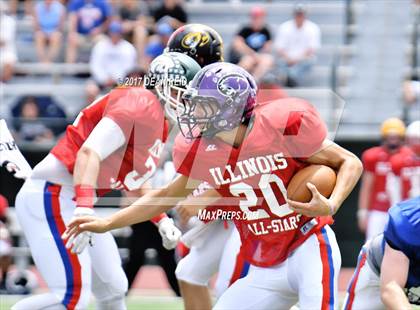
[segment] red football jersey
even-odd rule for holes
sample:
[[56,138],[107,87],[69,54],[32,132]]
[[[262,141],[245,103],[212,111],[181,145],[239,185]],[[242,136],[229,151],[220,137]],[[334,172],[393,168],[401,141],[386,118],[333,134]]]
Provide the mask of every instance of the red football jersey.
[[156,169],[163,146],[167,135],[168,127],[159,101],[153,93],[145,89],[139,88],[119,88],[113,90],[105,96],[97,100],[81,111],[73,124],[67,127],[65,135],[50,152],[65,165],[71,174],[73,171],[78,151],[95,127],[104,116],[113,120],[123,131],[127,143],[104,159],[101,163],[97,184],[99,196],[111,188],[111,184],[120,181],[128,191],[137,189],[153,174]]
[[331,217],[310,218],[296,213],[290,209],[285,200],[287,193],[286,188],[292,176],[306,165],[300,160],[310,156],[319,149],[327,134],[327,129],[316,110],[306,101],[294,97],[260,104],[255,109],[249,131],[240,148],[235,148],[219,139],[198,138],[191,142],[180,135],[176,138],[174,148],[174,162],[178,172],[194,179],[205,181],[217,189],[223,198],[230,198],[237,202],[228,207],[220,206],[225,210],[229,210],[253,215],[253,218],[232,218],[241,236],[243,254],[246,260],[257,266],[272,266],[285,260],[291,252],[304,242],[310,235],[332,221]]
[[391,165],[390,161],[391,157],[400,154],[404,154],[408,152],[408,147],[401,147],[397,153],[390,154],[383,146],[378,146],[366,150],[362,155],[363,166],[366,171],[373,173],[374,177],[373,186],[373,190],[371,193],[368,208],[370,210],[375,210],[387,212],[390,207],[390,200],[386,188],[387,177],[391,171]]
[[394,174],[400,178],[401,190],[401,199],[403,200],[420,196],[420,157],[411,151],[406,153],[393,155],[391,159],[391,167]]

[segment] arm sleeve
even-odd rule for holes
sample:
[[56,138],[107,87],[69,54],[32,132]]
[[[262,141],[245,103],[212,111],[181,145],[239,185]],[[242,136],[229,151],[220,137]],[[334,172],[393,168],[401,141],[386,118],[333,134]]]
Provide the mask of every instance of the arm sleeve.
[[394,218],[393,218],[391,212],[389,218],[388,222],[385,227],[384,232],[384,237],[388,245],[395,250],[402,251],[404,248],[404,243],[398,235],[398,228]]
[[239,31],[237,35],[243,37],[245,39],[249,34],[249,28],[247,27],[242,27]]
[[270,30],[266,27],[265,29],[264,27],[264,33],[267,37],[267,41],[270,41],[272,39]]
[[95,151],[100,157],[101,161],[117,150],[126,143],[126,139],[122,130],[111,118],[104,117],[95,127],[88,137],[83,146],[87,147]]

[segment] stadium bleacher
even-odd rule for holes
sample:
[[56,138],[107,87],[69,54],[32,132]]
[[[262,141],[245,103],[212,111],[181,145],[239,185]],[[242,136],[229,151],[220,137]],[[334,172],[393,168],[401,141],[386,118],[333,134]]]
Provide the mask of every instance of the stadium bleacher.
[[[357,52],[357,48],[352,44],[345,44],[347,36],[356,37],[358,32],[357,24],[346,24],[346,11],[348,7],[355,12],[362,10],[364,6],[354,1],[349,7],[345,1],[315,1],[308,4],[309,18],[320,25],[322,33],[322,46],[318,54],[316,64],[302,86],[304,88],[303,97],[312,101],[316,104],[321,101],[323,110],[326,102],[331,103],[330,90],[333,82],[336,86],[334,90],[342,96],[347,94],[349,80],[354,76],[355,70],[350,64],[352,59]],[[19,62],[16,67],[17,76],[8,84],[3,87],[3,96],[2,100],[5,104],[0,109],[0,114],[7,117],[8,108],[12,106],[18,97],[27,94],[51,94],[59,104],[63,106],[70,118],[74,117],[78,110],[85,105],[85,98],[84,87],[85,79],[73,77],[77,74],[89,74],[89,67],[87,63],[80,63],[72,65],[57,63],[47,66],[36,62],[32,34],[33,30],[30,18],[26,17],[19,20],[17,30],[17,47]],[[260,2],[250,1],[187,1],[186,7],[191,22],[204,23],[213,27],[222,34],[225,44],[225,50],[227,51],[234,35],[242,23],[247,21],[250,8]],[[273,33],[280,24],[290,18],[293,7],[293,3],[282,1],[275,1],[261,4],[269,7],[267,20]],[[88,61],[88,50],[85,49],[81,58]],[[325,89],[324,96],[320,96],[319,88]],[[64,58],[64,46],[60,58],[61,62]],[[299,91],[293,90],[293,93],[299,95]],[[337,80],[332,82],[332,74]]]

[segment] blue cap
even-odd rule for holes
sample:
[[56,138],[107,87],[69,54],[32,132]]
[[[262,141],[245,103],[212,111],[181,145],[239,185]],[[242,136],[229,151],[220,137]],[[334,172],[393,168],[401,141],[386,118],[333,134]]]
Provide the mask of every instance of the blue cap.
[[122,32],[122,25],[121,23],[117,21],[112,21],[114,22],[111,22],[108,29],[109,33],[113,33],[114,34],[116,33],[121,34]]
[[157,30],[158,34],[165,36],[170,36],[172,34],[173,30],[173,28],[167,23],[159,23],[157,26]]
[[153,58],[154,58],[162,54],[164,50],[165,46],[162,43],[158,42],[151,42],[147,44],[145,48],[145,54]]

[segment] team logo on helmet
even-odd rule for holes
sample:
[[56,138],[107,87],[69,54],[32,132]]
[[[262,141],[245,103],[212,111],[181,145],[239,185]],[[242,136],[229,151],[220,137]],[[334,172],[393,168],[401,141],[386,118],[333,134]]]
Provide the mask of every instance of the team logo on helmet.
[[151,66],[149,70],[155,74],[163,74],[168,72],[170,68],[172,68],[176,67],[176,64],[172,58],[168,56],[164,55],[162,55],[157,61],[153,61],[150,66]]
[[163,54],[157,58],[152,62],[150,66],[150,70],[149,70],[156,80],[155,81],[156,84],[167,83],[177,86],[185,87],[187,84],[187,80],[185,76],[185,70],[178,59]]
[[228,75],[224,77],[218,82],[217,87],[218,91],[223,95],[227,97],[235,97],[240,96],[247,92],[249,87],[249,84],[247,80],[244,76],[238,74],[234,74],[232,75]]
[[199,46],[203,46],[209,42],[210,38],[208,34],[207,33],[195,32],[191,32],[193,33],[188,33],[182,40],[181,44],[184,48],[195,49]]

